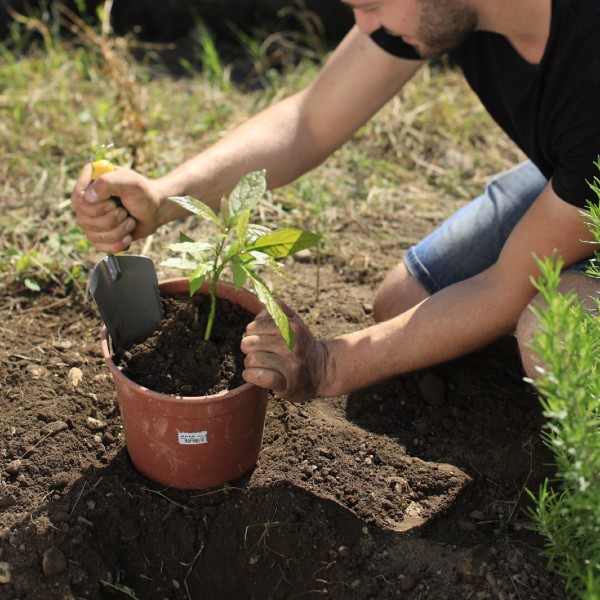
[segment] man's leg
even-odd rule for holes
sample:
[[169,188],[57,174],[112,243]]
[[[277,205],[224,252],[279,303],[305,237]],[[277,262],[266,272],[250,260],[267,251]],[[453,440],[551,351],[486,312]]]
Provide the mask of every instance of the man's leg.
[[389,272],[376,294],[373,304],[373,314],[375,321],[379,322],[387,320],[404,312],[417,304],[430,295],[428,291],[422,286],[408,270],[404,262],[401,262]]
[[[528,306],[522,314],[517,326],[516,335],[523,365],[526,375],[534,381],[538,378],[539,374],[536,367],[541,366],[539,357],[533,354],[529,346],[533,336],[538,329],[538,321]],[[571,290],[575,291],[580,301],[582,301],[586,309],[592,311],[597,309],[597,305],[593,298],[600,298],[600,280],[586,275],[582,272],[575,270],[562,272],[558,289],[561,294],[565,294]],[[545,305],[539,293],[531,303],[545,307]]]
[[510,170],[495,177],[487,184],[484,194],[459,210],[422,241],[408,250],[404,260],[389,273],[377,293],[373,305],[374,318],[378,321],[387,320],[407,310],[430,295],[448,286],[473,276],[495,263],[502,247],[516,224],[548,182],[531,162],[525,162]]

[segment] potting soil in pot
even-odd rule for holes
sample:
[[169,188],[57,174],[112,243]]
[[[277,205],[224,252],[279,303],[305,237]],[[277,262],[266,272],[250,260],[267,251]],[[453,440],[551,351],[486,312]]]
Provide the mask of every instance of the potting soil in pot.
[[115,362],[126,376],[140,385],[161,393],[185,396],[204,396],[236,388],[244,383],[242,375],[244,356],[239,347],[247,325],[255,318],[249,311],[226,300],[217,298],[216,316],[210,341],[203,341],[210,305],[209,296],[196,296],[192,298],[184,294],[163,298],[164,317],[158,331],[143,342],[133,345],[123,353],[115,357]]

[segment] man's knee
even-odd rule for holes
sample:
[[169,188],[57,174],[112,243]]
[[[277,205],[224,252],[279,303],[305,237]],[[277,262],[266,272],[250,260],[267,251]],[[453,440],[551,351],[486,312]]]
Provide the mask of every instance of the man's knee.
[[531,309],[533,305],[542,303],[542,297],[538,294],[522,313],[517,324],[516,333],[516,337],[523,368],[528,378],[535,380],[538,374],[537,368],[539,365],[539,357],[532,352],[530,345],[536,332],[538,331],[539,327],[538,321]]
[[377,291],[373,303],[373,314],[375,321],[379,322],[388,320],[402,313],[411,308],[430,295],[410,273],[403,262],[401,262],[389,272],[384,281]]
[[[517,325],[516,336],[524,370],[527,376],[534,381],[539,375],[538,368],[543,367],[540,357],[533,353],[530,346],[535,335],[539,330],[539,322],[530,307],[538,305],[543,311],[545,307],[541,294],[537,294],[521,315]],[[600,282],[596,279],[577,272],[566,272],[561,275],[561,279],[558,289],[561,294],[565,294],[571,291],[575,291],[579,299],[589,311],[597,309],[597,305],[593,298],[598,298],[600,291]]]

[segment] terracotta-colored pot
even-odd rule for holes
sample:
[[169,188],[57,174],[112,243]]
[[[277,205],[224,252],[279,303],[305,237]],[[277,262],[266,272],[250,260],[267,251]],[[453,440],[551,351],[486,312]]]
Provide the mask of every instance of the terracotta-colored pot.
[[[180,489],[197,489],[217,486],[238,478],[255,466],[261,449],[268,394],[268,390],[247,383],[235,389],[209,396],[185,397],[157,393],[137,384],[125,376],[113,362],[109,335],[104,327],[101,335],[102,351],[115,383],[128,452],[134,465],[141,474],[159,484]],[[256,296],[244,289],[236,291],[230,283],[218,282],[217,296],[242,306],[255,315],[264,308]],[[162,294],[189,293],[188,278],[166,280],[158,285]],[[197,293],[209,293],[207,283]]]

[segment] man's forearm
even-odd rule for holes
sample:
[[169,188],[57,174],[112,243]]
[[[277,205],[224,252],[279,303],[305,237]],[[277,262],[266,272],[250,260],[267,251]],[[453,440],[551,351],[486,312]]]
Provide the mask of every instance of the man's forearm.
[[325,343],[328,352],[327,377],[318,390],[318,396],[333,396],[349,393],[403,373],[407,373],[462,356],[489,343],[514,330],[519,316],[534,294],[534,288],[525,289],[519,294],[500,295],[496,286],[489,286],[479,278],[474,278],[445,289],[430,297],[408,311],[392,319],[353,333],[340,336]]

